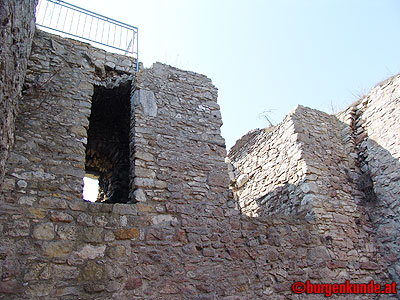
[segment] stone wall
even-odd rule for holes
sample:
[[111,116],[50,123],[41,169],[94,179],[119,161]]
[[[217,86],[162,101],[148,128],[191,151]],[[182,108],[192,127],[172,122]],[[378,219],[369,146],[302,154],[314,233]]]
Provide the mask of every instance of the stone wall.
[[24,79],[33,36],[35,28],[35,13],[36,0],[23,0],[19,1],[7,0],[0,1],[0,108],[0,186],[3,180],[5,163],[14,140],[14,123],[18,105],[20,98],[22,86]]
[[[398,210],[399,200],[399,121],[399,76],[397,75],[378,85],[367,95],[336,116],[331,116],[321,112],[300,106],[285,118],[283,122],[275,127],[251,132],[238,141],[229,154],[228,159],[231,165],[231,186],[243,212],[248,215],[276,215],[278,212],[291,215],[303,212],[307,214],[307,218],[316,222],[319,232],[328,242],[329,252],[332,258],[346,263],[346,274],[360,273],[360,262],[370,269],[382,270],[395,281],[399,281],[399,250],[396,242],[399,230]],[[271,190],[279,190],[279,193],[270,193]],[[291,162],[290,158],[297,160],[297,167],[295,161]]]
[[[107,53],[83,43],[37,31],[34,38],[20,111],[16,120],[15,143],[7,161],[5,179],[0,195],[0,299],[22,300],[35,299],[101,299],[300,299],[290,290],[293,282],[310,280],[315,283],[369,282],[388,283],[395,278],[397,266],[383,256],[386,246],[394,250],[395,237],[385,240],[381,233],[399,223],[372,214],[368,185],[358,184],[366,173],[376,186],[376,196],[385,198],[381,210],[398,207],[384,193],[392,186],[379,175],[392,176],[393,172],[384,173],[387,156],[371,146],[367,152],[357,146],[366,140],[368,130],[374,135],[381,122],[389,122],[398,110],[396,88],[391,97],[388,113],[376,119],[372,115],[358,127],[358,117],[379,110],[377,98],[370,97],[361,104],[362,109],[352,108],[337,118],[299,105],[281,124],[269,129],[254,131],[240,141],[230,154],[232,191],[228,190],[229,178],[224,139],[220,136],[221,116],[217,102],[217,90],[207,77],[158,63],[136,74],[134,60],[125,56]],[[82,200],[82,179],[85,173],[99,176],[106,203],[90,203]],[[398,157],[397,146],[387,143],[391,156]],[[321,295],[309,295],[308,299],[320,299]],[[391,92],[396,84],[384,86]],[[368,212],[377,222],[370,222]],[[363,295],[354,299],[369,299]]]
[[81,198],[82,188],[82,179],[85,174],[85,157],[87,138],[88,119],[91,112],[91,99],[95,85],[100,86],[106,86],[119,85],[121,81],[131,80],[135,69],[134,62],[123,56],[109,54],[85,44],[63,39],[37,30],[34,41],[26,75],[24,97],[17,120],[16,139],[15,149],[10,154],[8,165],[8,174],[4,179],[3,189],[13,191],[6,198],[8,202],[21,204],[36,202],[38,196],[47,198],[55,196],[67,200]]
[[355,158],[347,152],[346,144],[342,138],[343,124],[334,116],[315,110],[303,107],[299,107],[293,117],[295,129],[305,165],[306,173],[304,181],[300,187],[304,193],[301,204],[306,211],[309,217],[313,218],[318,225],[319,232],[328,242],[328,248],[333,258],[346,263],[345,271],[350,277],[365,276],[362,266],[380,273],[386,266],[382,263],[384,254],[379,252],[376,246],[376,241],[373,226],[365,212],[365,207],[361,205],[360,199],[363,199],[363,194],[357,182],[352,179],[351,174],[358,172]]
[[367,133],[366,146],[367,153],[368,171],[372,179],[375,193],[378,199],[375,207],[371,209],[373,220],[377,227],[377,238],[382,244],[382,250],[391,266],[388,270],[392,276],[393,280],[400,281],[400,246],[398,243],[398,238],[400,234],[400,124],[400,76],[398,75],[377,86],[368,96],[365,109],[361,117],[364,121],[362,125]]
[[220,136],[221,116],[217,102],[217,91],[209,79],[204,76],[179,70],[157,63],[152,68],[139,72],[136,83],[136,90],[133,96],[134,126],[132,126],[132,142],[134,150],[132,161],[134,161],[134,181],[131,186],[136,200],[141,202],[140,205],[150,205],[155,209],[160,205],[167,205],[169,210],[173,211],[190,210],[189,206],[194,205],[200,214],[206,201],[209,210],[224,203],[227,193],[226,187],[228,183],[227,167],[224,161],[225,152],[225,140]]
[[399,146],[400,136],[400,124],[399,120],[400,106],[399,88],[400,84],[400,76],[396,75],[381,83],[372,89],[370,93],[352,105],[337,117],[349,125],[345,138],[348,143],[351,154],[356,158],[359,170],[356,176],[361,190],[365,196],[363,204],[376,230],[380,251],[384,256],[386,263],[390,265],[389,272],[393,280],[400,281],[400,267],[398,263],[400,255],[400,250],[397,242],[397,238],[400,232],[399,208],[400,194],[400,150]]
[[[251,132],[241,140],[231,149],[227,159],[231,165],[231,185],[237,199],[241,205],[242,212],[248,215],[268,215],[282,213],[288,215],[305,211],[310,219],[328,218],[327,212],[344,209],[350,213],[354,212],[354,206],[359,200],[354,201],[353,197],[359,196],[358,187],[347,180],[349,176],[357,171],[355,164],[356,160],[348,154],[347,144],[342,139],[342,127],[345,126],[334,117],[322,112],[304,107],[299,105],[277,126]],[[331,215],[329,221],[334,221]],[[347,213],[337,211],[342,214]]]
[[6,177],[0,200],[1,223],[0,256],[1,271],[0,296],[7,299],[140,299],[194,299],[240,299],[244,297],[277,299],[277,295],[291,295],[290,286],[292,282],[312,277],[321,281],[328,274],[339,274],[331,264],[329,254],[314,225],[300,216],[295,220],[279,216],[257,220],[241,216],[236,203],[229,196],[227,167],[224,162],[225,148],[219,130],[222,123],[219,108],[216,102],[217,92],[211,81],[204,76],[159,64],[138,74],[131,103],[130,158],[132,204],[90,203],[82,201],[81,194],[85,166],[91,168],[94,163],[87,164],[87,136],[95,86],[102,86],[110,89],[133,81],[134,62],[123,56],[113,55],[81,43],[36,31],[25,84],[27,88],[16,124],[16,144],[8,160]]
[[283,214],[297,214],[300,206],[303,193],[299,187],[304,180],[305,172],[305,164],[301,157],[301,150],[296,140],[295,126],[293,120],[294,111],[284,119],[282,123],[274,127],[270,127],[262,130],[251,132],[241,140],[231,149],[228,157],[228,161],[232,167],[231,179],[233,179],[231,183],[237,200],[243,213],[250,216],[259,216],[282,213]]
[[[299,106],[285,118],[282,123],[268,130],[261,130],[240,147],[233,147],[228,157],[232,167],[234,180],[233,191],[242,207],[242,212],[248,214],[247,207],[256,207],[258,216],[283,214],[297,216],[302,213],[316,224],[321,237],[325,240],[329,255],[341,271],[341,276],[352,278],[360,278],[371,275],[371,270],[381,273],[383,259],[377,248],[373,226],[366,216],[364,207],[358,205],[363,195],[355,181],[350,180],[351,174],[358,172],[355,159],[347,151],[346,143],[342,139],[343,124],[334,116],[301,106]],[[248,182],[239,183],[244,174],[248,174]],[[241,205],[247,202],[247,206]]]

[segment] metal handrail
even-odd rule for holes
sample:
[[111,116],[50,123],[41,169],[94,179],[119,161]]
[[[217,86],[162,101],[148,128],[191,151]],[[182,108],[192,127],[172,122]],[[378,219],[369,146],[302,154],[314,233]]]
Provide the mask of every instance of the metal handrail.
[[125,55],[131,55],[136,58],[136,71],[138,71],[139,62],[138,49],[138,28],[93,12],[61,0],[39,0],[36,10],[36,24],[41,27],[56,31],[73,37],[105,46],[118,50],[123,51]]

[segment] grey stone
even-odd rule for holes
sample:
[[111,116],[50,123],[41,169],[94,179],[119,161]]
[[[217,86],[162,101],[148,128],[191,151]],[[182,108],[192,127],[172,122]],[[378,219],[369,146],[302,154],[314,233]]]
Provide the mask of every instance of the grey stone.
[[52,240],[55,236],[54,226],[53,223],[43,223],[35,226],[33,233],[33,237],[40,240]]
[[170,215],[158,215],[153,217],[152,216],[152,221],[153,225],[157,226],[164,225],[168,225],[172,223],[170,222],[176,222],[177,220],[176,218]]
[[22,196],[18,199],[18,203],[21,205],[26,205],[31,206],[35,203],[36,199],[36,197],[34,196]]
[[135,200],[141,202],[143,202],[147,201],[146,196],[143,190],[141,189],[136,189],[134,193]]
[[[148,116],[154,117],[157,116],[157,106],[155,96],[153,92],[154,91],[139,89],[139,90],[134,91],[132,104],[136,106],[141,104],[143,111],[143,113]],[[134,109],[133,107],[132,110]]]
[[154,157],[151,153],[147,153],[139,151],[136,151],[135,154],[135,158],[136,158],[146,161],[151,162],[149,161],[154,161]]
[[27,183],[25,180],[18,180],[17,183],[18,187],[22,188],[26,188],[28,184]]
[[76,253],[78,257],[82,258],[83,259],[93,259],[101,257],[103,257],[105,252],[106,247],[105,245],[101,246],[99,246],[85,245],[80,251]]

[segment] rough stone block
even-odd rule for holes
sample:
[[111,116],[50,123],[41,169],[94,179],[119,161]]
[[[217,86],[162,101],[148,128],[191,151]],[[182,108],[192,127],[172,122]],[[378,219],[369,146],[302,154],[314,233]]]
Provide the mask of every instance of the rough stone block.
[[66,241],[55,241],[53,242],[45,242],[42,246],[44,252],[48,257],[53,258],[60,258],[65,257],[71,253],[73,248],[73,246],[72,242]]
[[73,221],[74,219],[71,215],[63,212],[52,212],[50,217],[51,221],[56,222],[64,222],[69,223]]
[[105,252],[106,247],[105,245],[101,246],[99,246],[85,245],[81,250],[76,253],[77,256],[83,259],[93,259],[101,257],[103,257]]
[[138,239],[139,235],[139,229],[137,228],[121,228],[115,232],[115,236],[117,240],[123,240],[134,239]]
[[52,240],[55,236],[54,226],[53,223],[44,223],[36,225],[33,231],[33,236],[35,239],[42,240]]
[[84,267],[79,276],[84,280],[91,281],[101,281],[103,278],[104,271],[104,267],[94,261],[89,261],[85,267]]
[[[148,90],[140,89],[135,91],[133,95],[133,99],[132,104],[136,106],[141,105],[144,115],[154,117],[158,116],[157,115],[157,106],[155,96],[153,92],[153,91]],[[130,109],[133,111],[134,109],[135,108]]]

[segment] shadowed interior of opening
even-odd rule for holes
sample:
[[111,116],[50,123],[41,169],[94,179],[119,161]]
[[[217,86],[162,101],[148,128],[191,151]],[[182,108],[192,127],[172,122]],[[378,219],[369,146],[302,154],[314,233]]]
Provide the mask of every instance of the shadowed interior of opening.
[[89,118],[88,139],[86,150],[86,154],[85,169],[86,173],[94,177],[98,178],[99,191],[96,202],[117,203],[127,203],[129,199],[129,143],[130,105],[130,100],[131,82],[125,82],[114,88],[107,88],[100,86],[95,86],[92,101],[92,105],[91,114]]

